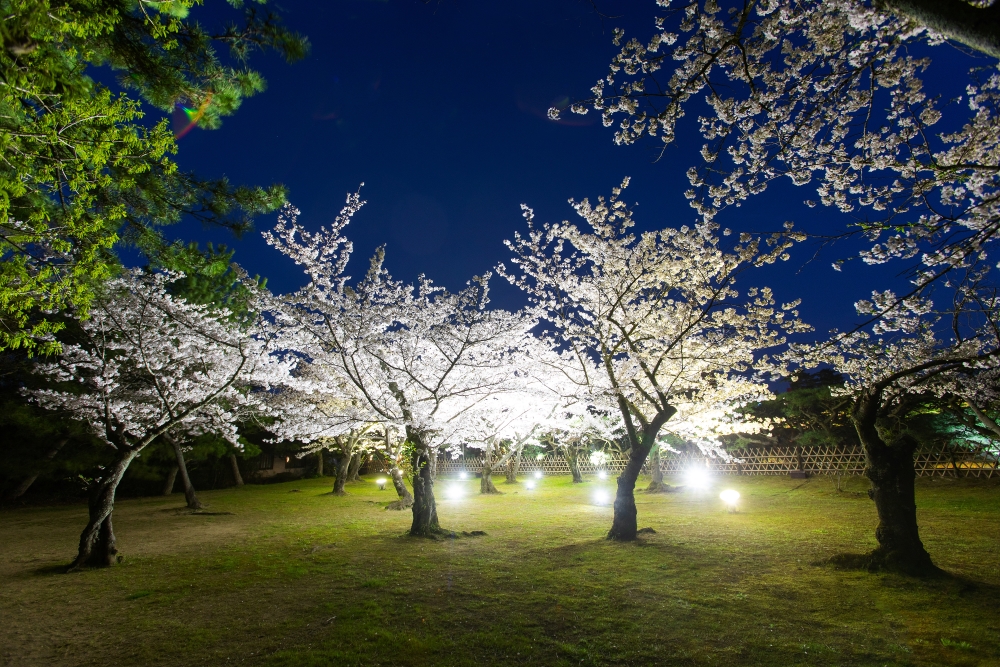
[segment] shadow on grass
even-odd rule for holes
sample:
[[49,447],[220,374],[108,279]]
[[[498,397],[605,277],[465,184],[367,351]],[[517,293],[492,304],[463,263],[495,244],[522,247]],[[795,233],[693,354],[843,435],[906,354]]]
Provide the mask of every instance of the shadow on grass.
[[871,553],[847,553],[835,555],[810,564],[819,567],[828,567],[843,571],[853,571],[884,576],[883,582],[889,587],[910,589],[919,588],[962,597],[982,597],[986,601],[1000,599],[1000,585],[973,580],[936,567],[932,570],[916,574],[887,569],[881,566]]

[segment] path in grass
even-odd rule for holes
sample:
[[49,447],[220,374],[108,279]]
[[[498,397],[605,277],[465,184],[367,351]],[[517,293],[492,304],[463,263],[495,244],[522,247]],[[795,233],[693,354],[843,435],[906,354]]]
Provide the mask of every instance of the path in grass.
[[730,478],[719,481],[742,492],[740,513],[728,514],[714,492],[639,495],[640,525],[657,529],[635,545],[603,541],[612,510],[591,501],[596,489],[612,490],[612,481],[572,485],[567,478],[547,478],[534,490],[504,484],[505,496],[479,496],[477,479],[463,482],[464,498],[444,499],[449,481],[439,480],[441,523],[457,531],[486,530],[488,536],[436,542],[405,537],[410,514],[382,510],[393,491],[378,491],[371,479],[349,485],[347,498],[325,495],[332,481],[316,480],[202,493],[214,515],[191,515],[179,511],[183,496],[122,501],[114,519],[125,561],[115,569],[62,575],[55,568],[69,561],[87,512],[83,506],[21,509],[0,513],[9,528],[0,550],[0,664],[9,665],[548,665],[1000,665],[1000,486],[995,482],[919,480],[918,499],[924,540],[936,563],[958,577],[931,582],[837,570],[810,564],[832,554],[873,547],[874,509],[859,478],[839,494],[830,479]]

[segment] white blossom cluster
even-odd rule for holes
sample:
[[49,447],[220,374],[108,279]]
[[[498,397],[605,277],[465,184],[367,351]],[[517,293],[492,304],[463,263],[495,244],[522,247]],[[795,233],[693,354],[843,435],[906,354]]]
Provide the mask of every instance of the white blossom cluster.
[[919,258],[925,267],[917,282],[918,289],[944,273],[982,259],[997,236],[1000,219],[1000,74],[995,69],[973,70],[965,94],[948,103],[927,94],[920,79],[931,60],[912,56],[910,48],[920,41],[936,46],[943,37],[912,21],[858,0],[767,0],[759,2],[692,1],[677,6],[669,0],[657,0],[663,14],[655,20],[655,34],[645,43],[616,31],[614,42],[622,48],[612,60],[608,74],[592,88],[593,97],[570,107],[574,113],[600,112],[605,126],[617,125],[615,140],[625,145],[649,135],[669,144],[676,138],[682,116],[703,98],[706,106],[697,121],[704,141],[701,164],[690,167],[688,198],[707,220],[723,207],[737,205],[784,175],[800,186],[817,181],[818,202],[865,218],[860,228],[873,242],[862,258],[876,264],[895,258]]
[[630,434],[676,417],[679,424],[688,424],[692,435],[708,433],[709,415],[729,412],[723,408],[767,393],[766,386],[746,378],[769,366],[764,351],[784,344],[786,334],[810,330],[798,317],[797,302],[777,306],[769,288],[747,287],[741,294],[736,281],[746,269],[786,257],[787,241],[763,252],[759,240],[745,235],[730,253],[721,249],[714,222],[634,235],[632,213],[620,198],[625,184],[593,206],[586,200],[573,205],[589,227],[586,231],[570,223],[536,225],[532,211],[525,206],[528,233],[508,242],[517,271],[500,269],[510,282],[523,290],[550,329],[541,336],[558,355],[565,377],[588,389],[595,403],[617,407]]
[[[489,308],[489,275],[473,278],[461,292],[451,294],[422,275],[414,285],[394,280],[383,267],[383,251],[378,250],[365,277],[351,285],[343,274],[352,249],[341,233],[362,202],[353,194],[332,227],[309,235],[296,220],[296,211],[288,207],[277,233],[265,235],[269,243],[304,267],[312,282],[300,291],[282,298],[290,343],[317,370],[308,372],[313,385],[299,392],[311,416],[295,416],[281,425],[282,434],[308,440],[318,437],[323,429],[357,428],[366,423],[377,423],[419,438],[428,446],[457,445],[485,399],[524,390],[525,378],[518,356],[527,344],[534,321],[525,314]],[[318,416],[324,406],[350,406],[350,411],[332,411],[329,417]]]
[[177,274],[148,274],[135,270],[110,281],[86,318],[78,321],[79,341],[65,344],[57,360],[36,365],[36,371],[50,382],[51,387],[31,392],[31,397],[43,407],[68,413],[72,418],[91,426],[95,434],[120,452],[138,452],[167,431],[192,435],[209,432],[219,434],[239,446],[235,423],[252,410],[265,410],[269,391],[285,382],[293,363],[276,356],[274,332],[261,313],[247,322],[232,318],[232,314],[172,297],[167,288]]

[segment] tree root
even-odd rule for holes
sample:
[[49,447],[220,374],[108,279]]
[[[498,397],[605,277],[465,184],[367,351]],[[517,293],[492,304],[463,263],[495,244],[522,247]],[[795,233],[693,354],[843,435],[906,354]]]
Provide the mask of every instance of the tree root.
[[899,554],[877,549],[871,552],[862,554],[845,553],[835,555],[817,562],[816,565],[830,565],[838,569],[851,570],[864,570],[872,573],[881,572],[888,572],[922,578],[936,578],[945,574],[943,570],[934,565],[929,557],[903,558]]
[[407,534],[413,537],[420,537],[434,540],[453,539],[457,539],[463,537],[478,537],[488,535],[485,531],[478,530],[470,531],[452,531],[439,528],[431,529],[422,534],[414,535],[412,532]]
[[388,503],[385,509],[388,510],[400,511],[411,508],[413,504],[412,498],[408,500],[399,500]]
[[671,493],[679,491],[685,487],[681,486],[675,486],[661,482],[653,481],[645,488],[645,493]]

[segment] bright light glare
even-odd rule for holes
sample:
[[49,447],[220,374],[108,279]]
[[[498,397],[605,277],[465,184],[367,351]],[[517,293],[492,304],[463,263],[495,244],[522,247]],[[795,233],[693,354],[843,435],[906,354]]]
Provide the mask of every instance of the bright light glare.
[[447,488],[446,495],[449,499],[460,499],[463,494],[463,489],[460,485],[452,484]]
[[598,490],[594,493],[593,497],[594,503],[600,505],[604,505],[608,503],[610,498],[608,492],[602,489],[603,490]]
[[459,474],[459,478],[463,480],[467,479],[468,477],[468,473],[464,471],[461,471]]
[[540,479],[544,476],[543,475],[542,471],[537,471],[533,474],[536,479]]
[[709,476],[706,470],[699,468],[691,468],[686,471],[685,476],[686,485],[693,488],[702,489],[707,488],[710,484]]
[[729,506],[734,506],[739,499],[741,495],[737,491],[730,489],[724,491],[720,494],[720,498]]
[[532,481],[528,481],[525,485],[526,489],[531,490],[535,489],[535,483]]
[[376,483],[380,489],[384,489],[385,486],[387,482],[387,480],[383,478],[376,479]]
[[603,470],[598,472],[598,478],[602,480],[608,479],[607,478],[607,473]]

